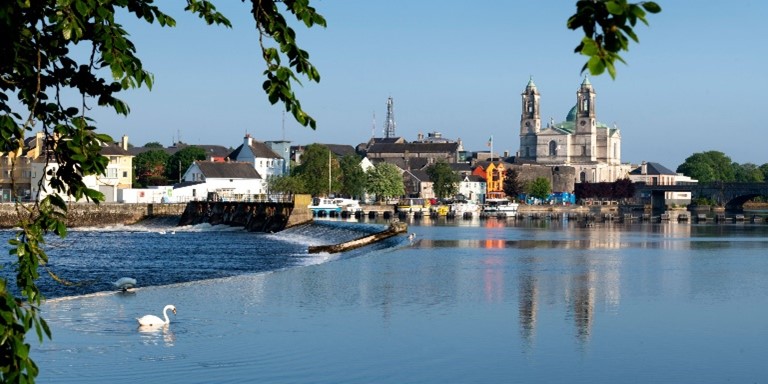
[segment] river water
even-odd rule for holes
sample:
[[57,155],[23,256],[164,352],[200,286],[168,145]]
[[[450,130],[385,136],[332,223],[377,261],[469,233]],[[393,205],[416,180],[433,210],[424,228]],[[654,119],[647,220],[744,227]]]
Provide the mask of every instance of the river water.
[[[321,222],[275,234],[256,234],[218,227],[165,227],[161,224],[74,231],[66,240],[50,239],[51,270],[75,284],[68,287],[42,282],[50,299],[42,306],[54,339],[33,344],[32,356],[41,368],[40,382],[75,383],[134,382],[200,383],[221,382],[288,383],[614,383],[618,382],[737,383],[764,382],[768,376],[768,224],[601,224],[589,229],[567,221],[527,220],[440,221],[411,221],[409,230],[417,235],[412,243],[404,236],[342,255],[308,255],[305,247],[351,238],[380,229],[384,223]],[[160,315],[165,304],[174,304],[178,311],[167,328],[138,330],[135,318],[147,314]],[[137,278],[141,287],[130,293],[112,292],[108,283],[124,275]]]

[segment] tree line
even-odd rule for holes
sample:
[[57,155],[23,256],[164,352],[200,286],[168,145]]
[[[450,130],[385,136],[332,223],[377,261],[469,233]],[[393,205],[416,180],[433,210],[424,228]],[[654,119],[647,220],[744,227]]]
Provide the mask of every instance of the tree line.
[[162,144],[155,142],[144,144],[144,148],[151,148],[150,150],[140,153],[133,158],[134,178],[134,187],[143,188],[150,186],[157,186],[168,185],[176,182],[180,182],[184,172],[195,161],[205,160],[207,157],[205,150],[196,146],[188,146],[183,148],[171,155],[164,150]]
[[731,158],[722,152],[712,150],[699,153],[695,153],[690,156],[675,171],[703,183],[718,181],[723,182],[765,182],[768,178],[768,162],[759,166],[752,163],[748,163],[740,164],[732,161]]

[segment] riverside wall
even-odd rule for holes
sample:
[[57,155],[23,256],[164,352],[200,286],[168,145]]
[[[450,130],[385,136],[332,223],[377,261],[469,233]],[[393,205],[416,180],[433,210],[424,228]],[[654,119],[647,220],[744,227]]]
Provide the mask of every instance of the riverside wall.
[[312,215],[308,207],[311,201],[311,195],[295,195],[283,201],[196,201],[188,203],[179,221],[179,225],[194,225],[204,223],[215,225],[224,224],[224,225],[244,227],[247,231],[258,232],[277,232],[289,227],[312,221]]
[[[67,227],[99,227],[135,224],[143,220],[155,218],[176,218],[179,225],[186,225],[204,223],[242,226],[253,231],[275,231],[312,221],[312,214],[308,207],[311,202],[311,195],[295,195],[291,202],[271,203],[265,202],[259,203],[213,202],[167,203],[139,204],[119,203],[79,203],[69,204],[66,221]],[[20,220],[19,211],[24,218],[28,218],[28,210],[34,206],[30,204],[1,203],[0,208],[0,228],[15,228]]]
[[[145,204],[107,203],[96,204],[90,203],[76,203],[68,205],[68,209],[66,222],[68,227],[101,227],[115,225],[130,225],[145,219],[159,217],[180,217],[186,207],[185,203]],[[11,228],[16,226],[20,219],[17,214],[17,206],[13,203],[1,203],[0,208],[0,228]],[[26,208],[31,208],[33,204],[22,204],[18,208],[22,215],[26,215]]]

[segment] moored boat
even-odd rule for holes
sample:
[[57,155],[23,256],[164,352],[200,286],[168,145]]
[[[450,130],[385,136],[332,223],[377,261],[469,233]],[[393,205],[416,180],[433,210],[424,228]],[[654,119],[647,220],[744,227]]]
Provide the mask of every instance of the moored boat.
[[342,207],[335,203],[334,199],[328,198],[317,197],[312,199],[312,203],[307,207],[316,215],[326,215],[337,214],[342,211]]
[[397,212],[405,212],[407,213],[420,212],[429,213],[431,205],[429,199],[417,198],[404,198],[399,201],[397,207]]
[[457,201],[451,204],[450,209],[452,214],[457,217],[473,217],[478,214],[481,210],[480,206],[474,202],[470,201]]
[[519,204],[510,201],[506,199],[487,199],[483,207],[482,211],[482,215],[486,217],[504,217],[502,218],[514,217],[516,216]]

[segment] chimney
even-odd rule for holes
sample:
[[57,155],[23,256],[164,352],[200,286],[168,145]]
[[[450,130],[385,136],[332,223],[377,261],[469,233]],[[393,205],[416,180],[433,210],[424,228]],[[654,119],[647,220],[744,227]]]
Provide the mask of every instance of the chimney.
[[252,139],[250,134],[246,134],[244,140],[244,145],[251,146],[252,144]]
[[641,165],[641,175],[646,175],[647,173],[647,165],[646,161],[643,161]]
[[509,157],[509,151],[507,150],[508,151],[504,151],[504,156],[505,158]]
[[128,137],[127,135],[123,135],[121,139],[121,147],[122,149],[127,151],[128,149]]

